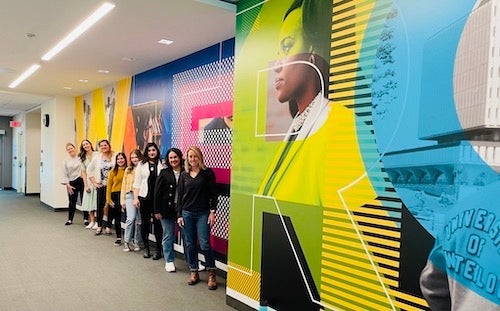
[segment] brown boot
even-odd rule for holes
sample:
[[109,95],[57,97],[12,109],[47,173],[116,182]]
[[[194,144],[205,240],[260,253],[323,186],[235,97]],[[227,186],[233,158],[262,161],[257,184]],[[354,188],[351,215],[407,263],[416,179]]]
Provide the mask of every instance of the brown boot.
[[199,276],[198,271],[191,271],[190,278],[188,281],[188,285],[194,285],[198,283],[199,281]]
[[212,270],[212,269],[208,271],[208,288],[209,290],[213,290],[217,289],[218,286],[216,280],[216,275],[215,270]]

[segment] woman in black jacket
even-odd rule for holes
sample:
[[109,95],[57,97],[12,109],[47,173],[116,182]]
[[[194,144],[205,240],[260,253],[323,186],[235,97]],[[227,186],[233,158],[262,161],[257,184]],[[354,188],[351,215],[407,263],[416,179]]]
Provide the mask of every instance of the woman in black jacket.
[[177,202],[177,193],[176,189],[178,180],[181,173],[184,169],[184,162],[181,151],[176,148],[171,148],[167,151],[165,160],[166,168],[162,169],[156,181],[155,187],[154,208],[154,217],[161,222],[163,230],[162,241],[163,252],[166,263],[164,268],[168,272],[175,272],[176,269],[174,263],[175,254],[173,246],[174,242],[176,211],[175,207]]

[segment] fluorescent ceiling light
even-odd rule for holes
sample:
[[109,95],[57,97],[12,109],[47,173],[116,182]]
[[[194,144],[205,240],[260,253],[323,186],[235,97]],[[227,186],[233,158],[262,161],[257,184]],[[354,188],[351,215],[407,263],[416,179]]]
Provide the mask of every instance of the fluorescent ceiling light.
[[171,40],[166,39],[162,39],[158,41],[158,43],[166,45],[169,45],[173,43],[173,41]]
[[106,2],[93,13],[78,26],[69,34],[62,40],[58,43],[48,52],[42,57],[42,60],[47,61],[51,59],[56,55],[63,49],[76,39],[104,16],[116,6],[111,3]]
[[9,85],[9,88],[14,88],[27,78],[37,70],[41,67],[40,66],[39,64],[34,64],[27,70],[23,73],[14,81]]

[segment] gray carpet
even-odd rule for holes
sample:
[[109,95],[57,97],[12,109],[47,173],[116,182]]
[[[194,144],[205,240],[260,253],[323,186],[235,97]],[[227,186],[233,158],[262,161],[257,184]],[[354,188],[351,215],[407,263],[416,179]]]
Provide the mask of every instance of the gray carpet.
[[187,286],[188,268],[182,259],[176,258],[177,273],[165,273],[163,260],[154,261],[142,258],[142,252],[123,253],[122,247],[113,246],[114,236],[93,236],[94,230],[84,229],[81,213],[76,213],[73,226],[64,226],[68,212],[56,212],[40,204],[38,196],[24,196],[11,191],[0,191],[0,310],[24,311],[65,310],[77,311],[84,310],[156,310],[234,310],[225,304],[225,280],[218,276],[219,289],[210,292],[206,287],[207,272],[200,272],[202,282],[194,286]]

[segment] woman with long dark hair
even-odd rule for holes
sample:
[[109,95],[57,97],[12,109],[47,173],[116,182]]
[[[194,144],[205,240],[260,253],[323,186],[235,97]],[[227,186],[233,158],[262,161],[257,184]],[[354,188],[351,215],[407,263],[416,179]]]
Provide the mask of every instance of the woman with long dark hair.
[[115,160],[115,164],[114,168],[110,172],[108,178],[108,184],[106,194],[106,202],[108,206],[108,220],[106,226],[107,228],[111,228],[112,221],[114,220],[114,226],[116,235],[115,246],[120,246],[122,241],[121,240],[122,235],[121,228],[121,215],[122,208],[120,200],[121,198],[120,194],[121,190],[124,173],[127,166],[127,159],[124,153],[121,152],[116,154]]
[[[134,178],[133,188],[134,198],[134,206],[140,209],[141,219],[141,231],[144,244],[144,258],[151,258],[149,239],[149,235],[151,230],[151,224],[153,226],[156,243],[156,249],[152,260],[159,260],[162,256],[162,249],[161,245],[162,235],[162,230],[160,222],[155,218],[153,216],[154,194],[156,179],[163,167],[160,157],[160,152],[158,147],[155,143],[151,142],[146,144],[143,155],[143,160],[138,164]],[[154,222],[150,222],[152,218]]]
[[96,192],[89,178],[88,179],[87,169],[93,158],[97,153],[95,152],[91,142],[85,138],[81,143],[80,148],[79,156],[81,163],[81,173],[84,184],[84,190],[82,200],[81,209],[84,215],[84,219],[91,221],[87,223],[85,229],[97,229],[97,224],[95,220],[96,200]]
[[163,232],[162,243],[165,262],[165,270],[168,272],[175,272],[176,269],[174,263],[175,256],[174,249],[174,239],[175,229],[177,194],[176,190],[179,177],[184,168],[184,162],[182,152],[176,148],[170,148],[167,152],[165,158],[165,163],[166,167],[161,171],[156,181],[155,189],[154,210],[155,218],[161,222]]

